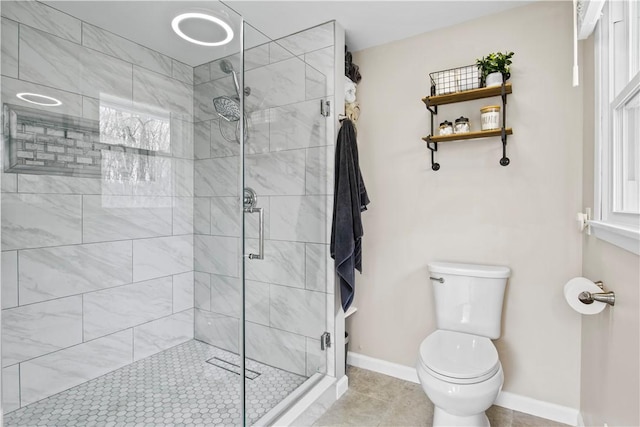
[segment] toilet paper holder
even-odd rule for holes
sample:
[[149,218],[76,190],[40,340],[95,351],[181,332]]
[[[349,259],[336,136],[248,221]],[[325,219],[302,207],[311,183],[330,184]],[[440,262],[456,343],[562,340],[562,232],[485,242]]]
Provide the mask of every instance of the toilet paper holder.
[[[614,307],[615,303],[615,294],[613,291],[598,293],[593,293],[586,291],[584,291],[579,294],[578,299],[584,304],[591,304],[595,301],[597,301],[608,304]],[[598,287],[604,291],[604,285],[602,281],[597,281],[593,283],[595,283]]]

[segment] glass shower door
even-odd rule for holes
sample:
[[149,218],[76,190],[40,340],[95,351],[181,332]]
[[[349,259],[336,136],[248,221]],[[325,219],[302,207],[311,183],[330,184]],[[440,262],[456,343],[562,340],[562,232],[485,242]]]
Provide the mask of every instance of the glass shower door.
[[[246,125],[242,150],[242,186],[244,190],[243,271],[244,313],[242,326],[245,361],[245,417],[247,425],[270,423],[285,409],[289,400],[303,389],[302,385],[325,374],[327,370],[327,352],[320,340],[327,331],[327,307],[333,296],[327,285],[328,248],[332,198],[327,190],[326,173],[329,147],[333,137],[327,130],[334,117],[327,117],[330,104],[326,75],[317,68],[317,55],[296,50],[296,40],[306,38],[310,34],[297,34],[279,41],[272,41],[263,37],[263,42],[245,45],[244,77],[244,121]],[[245,40],[255,39],[256,30],[245,24]]]
[[241,280],[242,253],[240,248],[242,230],[240,217],[242,210],[240,184],[242,120],[242,65],[243,59],[242,18],[230,9],[226,11],[236,36],[223,52],[217,47],[209,48],[212,58],[194,68],[194,125],[193,129],[194,149],[194,193],[193,214],[194,236],[194,269],[195,339],[203,344],[209,369],[204,375],[215,391],[205,397],[218,407],[210,410],[219,413],[211,419],[210,425],[243,425],[244,393],[241,332],[243,299]]

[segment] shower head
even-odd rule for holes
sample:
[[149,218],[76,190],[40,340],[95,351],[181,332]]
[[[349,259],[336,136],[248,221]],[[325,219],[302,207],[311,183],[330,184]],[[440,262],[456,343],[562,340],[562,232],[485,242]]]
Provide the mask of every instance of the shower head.
[[223,59],[220,63],[220,67],[223,72],[227,74],[229,74],[235,72],[232,64],[229,60],[225,59]]
[[235,122],[239,120],[241,116],[240,108],[238,102],[231,98],[227,96],[220,96],[213,99],[213,104],[216,111],[219,116],[229,122]]
[[213,104],[217,113],[223,120],[218,120],[218,124],[222,137],[226,140],[230,142],[240,143],[241,138],[246,142],[249,137],[249,123],[246,117],[242,114],[237,100],[227,96],[221,96],[213,99]]

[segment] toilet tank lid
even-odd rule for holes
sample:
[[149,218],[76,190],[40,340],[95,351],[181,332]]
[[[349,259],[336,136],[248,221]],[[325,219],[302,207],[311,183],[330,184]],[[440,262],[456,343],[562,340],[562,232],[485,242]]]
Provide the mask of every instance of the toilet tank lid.
[[503,266],[472,264],[435,261],[428,263],[428,268],[431,273],[435,273],[486,278],[508,278],[511,271],[509,267]]

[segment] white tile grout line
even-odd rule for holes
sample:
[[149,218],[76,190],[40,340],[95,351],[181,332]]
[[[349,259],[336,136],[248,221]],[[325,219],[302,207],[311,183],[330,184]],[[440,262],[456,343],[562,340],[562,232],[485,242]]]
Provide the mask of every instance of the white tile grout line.
[[[194,340],[188,340],[182,343],[150,356],[107,373],[25,406],[13,415],[12,423],[18,421],[22,424],[36,424],[39,416],[47,414],[49,422],[53,423],[58,416],[64,418],[64,414],[51,412],[54,408],[61,408],[71,403],[78,412],[78,421],[84,421],[92,415],[119,416],[113,408],[114,404],[120,410],[129,408],[135,416],[149,415],[138,411],[150,408],[159,408],[156,417],[166,418],[165,422],[167,426],[174,425],[175,421],[168,418],[181,418],[179,407],[187,408],[189,412],[194,413],[192,404],[195,400],[188,397],[181,402],[180,399],[196,390],[200,393],[208,390],[212,392],[210,397],[199,404],[200,413],[205,414],[220,412],[232,415],[237,406],[233,400],[233,393],[238,392],[233,381],[218,381],[231,378],[222,370],[210,371],[205,361],[215,355],[222,356],[223,360],[236,360],[239,356],[225,350]],[[256,402],[250,406],[249,418],[256,419],[305,381],[305,377],[295,374],[254,361],[249,359],[250,369],[259,369],[262,374],[252,382],[249,391]],[[166,405],[157,405],[141,404],[140,399],[149,400],[168,398],[165,393],[173,393],[173,409],[167,412]],[[166,373],[169,377],[181,380],[178,385],[162,393],[158,393],[158,384],[166,384]],[[120,399],[122,395],[138,389],[141,375],[147,388],[142,392],[136,392],[135,396],[125,402]],[[205,420],[207,425],[219,424],[223,421]],[[149,368],[153,371],[149,378]],[[37,418],[30,421],[29,416]],[[98,395],[92,391],[101,391]],[[201,415],[204,419],[210,415]],[[131,383],[126,384],[127,378]]]

